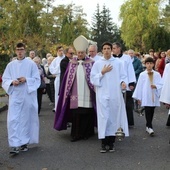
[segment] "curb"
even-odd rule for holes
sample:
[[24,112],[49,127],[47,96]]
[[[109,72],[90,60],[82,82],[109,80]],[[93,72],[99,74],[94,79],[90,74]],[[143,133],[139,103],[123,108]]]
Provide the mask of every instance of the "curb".
[[0,97],[6,97],[7,95],[5,92],[4,94],[0,94]]

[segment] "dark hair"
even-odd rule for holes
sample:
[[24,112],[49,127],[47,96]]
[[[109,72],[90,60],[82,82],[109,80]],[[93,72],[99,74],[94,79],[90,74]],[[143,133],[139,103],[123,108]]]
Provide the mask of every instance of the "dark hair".
[[163,51],[160,51],[158,54],[158,58],[161,59],[161,57],[162,59],[161,54]]
[[61,46],[57,46],[56,49],[57,51],[62,48],[64,47],[60,45]]
[[122,45],[118,42],[115,42],[111,45],[116,45],[118,47],[122,49]]
[[25,50],[25,44],[20,42],[21,43],[17,43],[16,46],[16,48],[24,47]]
[[[158,58],[162,59],[160,58],[162,58],[161,54],[164,53],[165,54],[165,52],[164,51],[160,51],[158,55]],[[165,55],[165,56],[166,56],[167,55]]]
[[69,50],[74,48],[70,47],[66,47],[68,48],[65,48],[64,52],[65,54],[68,53]]
[[147,57],[145,60],[145,64],[148,62],[150,62],[154,63],[154,59],[151,57]]
[[110,47],[112,51],[112,43],[108,42],[104,42],[101,47],[103,50],[103,46],[106,45],[110,46]]

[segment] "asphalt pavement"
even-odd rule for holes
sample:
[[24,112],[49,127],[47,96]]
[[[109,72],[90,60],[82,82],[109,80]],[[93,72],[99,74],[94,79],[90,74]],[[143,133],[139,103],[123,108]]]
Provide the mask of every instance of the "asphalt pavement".
[[[115,147],[116,151],[112,153],[100,153],[100,142],[97,136],[97,129],[95,135],[87,140],[82,140],[75,142],[70,142],[70,128],[64,131],[57,131],[53,128],[54,118],[54,113],[52,112],[53,106],[49,105],[49,101],[46,95],[44,94],[42,108],[39,118],[40,122],[40,142],[36,145],[29,145],[29,152],[23,152],[18,155],[13,157],[9,156],[9,152],[10,150],[8,146],[6,122],[7,110],[0,113],[0,170],[170,170],[170,149],[169,138],[170,128],[166,126],[167,114],[168,112],[164,106],[156,108],[153,122],[153,126],[155,133],[154,137],[150,137],[145,131],[145,116],[140,116],[134,112],[135,126],[129,129],[130,136],[125,138],[123,141],[116,141]],[[1,99],[5,102],[8,102],[8,97]]]

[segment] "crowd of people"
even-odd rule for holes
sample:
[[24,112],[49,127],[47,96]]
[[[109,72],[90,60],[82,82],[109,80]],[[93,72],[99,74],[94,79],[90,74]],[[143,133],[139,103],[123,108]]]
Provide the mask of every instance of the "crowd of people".
[[[76,38],[73,43],[74,47],[70,46],[65,49],[61,46],[56,47],[56,56],[54,57],[49,53],[42,59],[36,55],[36,51],[29,51],[29,57],[26,57],[26,51],[24,43],[18,43],[15,48],[17,57],[13,58],[11,62],[6,67],[2,76],[2,86],[9,96],[9,105],[7,123],[9,145],[11,149],[10,154],[17,154],[21,151],[28,151],[28,144],[39,143],[39,118],[38,116],[41,112],[42,98],[44,94],[48,96],[49,100],[49,105],[53,106],[52,110],[55,114],[54,127],[57,131],[65,130],[71,126],[71,142],[75,142],[81,140],[86,140],[95,134],[95,126],[97,130],[98,137],[101,141],[101,147],[100,152],[102,153],[115,151],[116,134],[120,128],[124,136],[129,136],[129,129],[135,125],[134,116],[134,111],[139,111],[141,107],[145,114],[146,126],[145,124],[146,131],[150,136],[154,136],[153,124],[153,120],[155,108],[160,106],[161,102],[169,109],[170,105],[169,85],[170,55],[170,50],[156,53],[151,49],[148,54],[143,55],[131,49],[127,51],[123,51],[120,43],[116,42],[113,43],[109,42],[103,42],[101,52],[99,52],[96,44],[89,44],[89,41],[82,35]],[[170,115],[165,125],[170,126]]]

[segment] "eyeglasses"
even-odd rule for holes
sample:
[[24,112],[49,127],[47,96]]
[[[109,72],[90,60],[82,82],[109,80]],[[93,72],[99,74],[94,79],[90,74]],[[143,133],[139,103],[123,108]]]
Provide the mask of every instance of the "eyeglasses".
[[68,54],[73,55],[75,53],[70,53]]
[[94,51],[88,51],[91,52],[96,52]]
[[22,51],[26,49],[21,48],[23,49],[16,49],[16,51]]

